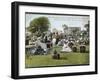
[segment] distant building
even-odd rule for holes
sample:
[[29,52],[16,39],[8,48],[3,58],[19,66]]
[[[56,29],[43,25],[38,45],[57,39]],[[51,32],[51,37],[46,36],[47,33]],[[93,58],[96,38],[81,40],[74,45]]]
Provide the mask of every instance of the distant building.
[[74,39],[78,39],[78,35],[81,30],[81,28],[79,27],[69,27],[65,29],[64,30],[64,38],[69,39],[67,40]]
[[81,28],[79,27],[69,27],[65,29],[64,28],[64,33],[67,35],[71,35],[75,30],[80,31],[81,31]]

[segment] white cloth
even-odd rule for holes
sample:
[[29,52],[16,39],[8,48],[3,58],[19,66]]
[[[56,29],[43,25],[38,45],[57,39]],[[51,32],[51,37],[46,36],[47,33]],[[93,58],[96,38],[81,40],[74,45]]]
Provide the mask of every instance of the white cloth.
[[53,38],[52,41],[53,47],[56,43],[56,38]]
[[72,51],[70,47],[69,48],[68,44],[64,44],[62,48],[61,52],[71,52]]
[[59,46],[63,46],[64,42],[63,40],[60,40],[57,45]]

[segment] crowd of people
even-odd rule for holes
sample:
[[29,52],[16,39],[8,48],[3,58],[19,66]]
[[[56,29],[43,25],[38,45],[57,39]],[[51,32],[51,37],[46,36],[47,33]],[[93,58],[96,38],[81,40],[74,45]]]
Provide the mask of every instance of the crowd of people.
[[[44,33],[41,35],[41,37],[36,38],[36,40],[34,38],[33,36],[32,40],[35,40],[34,43],[35,45],[35,49],[31,50],[33,49],[29,50],[33,52],[31,53],[37,54],[42,53],[43,54],[47,54],[49,50],[54,48],[55,46],[59,46],[57,47],[61,46],[63,48],[59,51],[64,52],[72,52],[72,48],[71,48],[74,43],[74,41],[72,40],[68,40],[67,36],[65,35],[64,37],[61,33],[60,35],[57,33],[50,33],[49,35]],[[33,42],[32,43],[33,45]]]

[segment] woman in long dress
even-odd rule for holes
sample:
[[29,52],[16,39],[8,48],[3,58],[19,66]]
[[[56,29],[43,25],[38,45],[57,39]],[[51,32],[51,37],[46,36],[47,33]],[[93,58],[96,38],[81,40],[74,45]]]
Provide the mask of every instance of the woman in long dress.
[[72,49],[68,46],[68,42],[65,42],[62,48],[61,52],[72,52]]
[[53,48],[56,44],[56,38],[53,38],[52,40]]

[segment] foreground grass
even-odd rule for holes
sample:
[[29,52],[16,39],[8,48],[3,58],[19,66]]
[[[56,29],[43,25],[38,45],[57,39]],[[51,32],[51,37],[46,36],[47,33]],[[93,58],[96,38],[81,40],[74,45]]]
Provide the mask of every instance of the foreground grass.
[[52,59],[52,55],[51,54],[45,55],[30,55],[27,59],[27,55],[25,58],[25,66],[26,68],[31,67],[29,68],[34,67],[49,66],[53,66],[66,65],[70,65],[85,64],[89,64],[89,53],[75,53],[71,52],[73,53],[60,53],[60,57],[62,57],[58,60],[54,59]]

